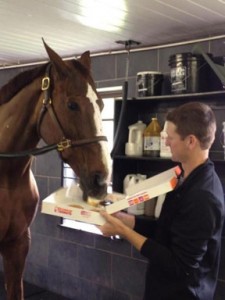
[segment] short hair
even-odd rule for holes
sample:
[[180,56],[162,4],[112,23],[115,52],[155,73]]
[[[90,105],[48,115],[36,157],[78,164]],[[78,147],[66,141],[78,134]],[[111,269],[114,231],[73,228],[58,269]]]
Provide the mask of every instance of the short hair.
[[174,123],[176,127],[176,131],[181,137],[183,139],[189,135],[192,134],[196,136],[200,143],[201,148],[204,150],[210,148],[215,138],[216,126],[216,120],[215,115],[211,108],[207,105],[203,103],[199,102],[190,102],[180,106],[176,108],[172,111],[167,114],[166,120]]

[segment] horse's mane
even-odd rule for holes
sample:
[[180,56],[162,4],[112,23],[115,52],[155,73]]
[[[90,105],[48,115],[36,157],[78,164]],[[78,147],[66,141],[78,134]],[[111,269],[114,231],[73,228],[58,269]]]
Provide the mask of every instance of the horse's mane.
[[0,105],[10,101],[11,98],[22,89],[22,88],[30,83],[42,73],[43,73],[46,67],[46,64],[40,66],[20,73],[13,78],[6,84],[0,89]]
[[[13,78],[6,84],[0,89],[0,105],[10,101],[10,99],[24,87],[30,83],[35,79],[41,74],[43,73],[46,68],[46,64],[40,66],[20,73]],[[89,78],[90,76],[89,70],[78,61],[74,59],[73,58],[72,62],[75,68],[79,70],[82,75],[86,78]]]

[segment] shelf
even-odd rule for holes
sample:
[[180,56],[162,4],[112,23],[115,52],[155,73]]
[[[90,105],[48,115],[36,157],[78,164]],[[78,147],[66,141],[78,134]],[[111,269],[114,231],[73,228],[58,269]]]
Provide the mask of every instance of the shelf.
[[[173,163],[170,158],[159,157],[143,156],[133,156],[119,155],[115,155],[114,158],[114,160],[132,160],[141,161],[157,161],[162,162],[164,161]],[[209,155],[210,159],[214,162],[217,162],[225,164],[225,160],[224,153],[223,151],[211,151]]]
[[171,161],[171,159],[169,158],[156,157],[146,156],[132,156],[120,155],[116,155],[115,154],[114,159],[129,160],[139,160],[156,161]]
[[162,95],[158,96],[140,97],[141,98],[136,97],[128,99],[130,101],[140,101],[145,100],[143,101],[150,100],[176,100],[187,99],[191,98],[191,99],[195,98],[195,100],[201,99],[202,98],[212,100],[212,96],[219,96],[224,97],[225,93],[225,90],[221,90],[223,91],[216,91],[200,93],[179,94]]

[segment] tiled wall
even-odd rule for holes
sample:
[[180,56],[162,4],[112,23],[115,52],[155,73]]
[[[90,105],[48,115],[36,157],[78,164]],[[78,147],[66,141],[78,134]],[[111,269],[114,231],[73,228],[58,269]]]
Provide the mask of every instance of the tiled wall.
[[[59,218],[38,213],[32,225],[32,243],[27,262],[24,276],[26,280],[72,299],[97,300],[141,300],[143,294],[145,271],[147,262],[130,244],[123,240],[113,240],[96,235],[61,227]],[[192,50],[193,44],[183,46],[166,48],[156,50],[131,53],[129,65],[129,97],[135,96],[135,90],[136,72],[148,70],[163,72],[166,78],[163,87],[163,94],[167,93],[169,89],[169,83],[168,79],[170,71],[168,63],[169,56],[174,53],[180,53]],[[125,78],[126,60],[126,54],[97,57],[92,58],[93,74],[98,87],[114,86],[123,84]],[[41,199],[45,198],[48,194],[60,187],[61,183],[61,164],[57,153],[53,152],[36,158],[33,164],[33,169],[39,188]],[[215,300],[222,300],[225,293],[225,241],[223,237],[222,246],[222,255],[217,292]],[[225,55],[225,46],[223,40],[209,42],[202,43],[203,49],[216,55]],[[0,85],[4,84],[11,77],[20,69],[0,70]],[[221,175],[221,179],[225,184],[225,175]]]

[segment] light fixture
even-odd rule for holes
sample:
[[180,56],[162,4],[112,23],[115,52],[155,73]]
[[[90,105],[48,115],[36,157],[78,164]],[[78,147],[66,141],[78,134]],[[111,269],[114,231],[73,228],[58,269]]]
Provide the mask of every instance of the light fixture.
[[80,0],[80,4],[81,8],[80,14],[77,18],[83,25],[94,28],[102,30],[111,32],[120,31],[123,25],[126,14],[126,5],[125,0],[91,0],[93,1],[87,0]]

